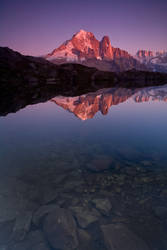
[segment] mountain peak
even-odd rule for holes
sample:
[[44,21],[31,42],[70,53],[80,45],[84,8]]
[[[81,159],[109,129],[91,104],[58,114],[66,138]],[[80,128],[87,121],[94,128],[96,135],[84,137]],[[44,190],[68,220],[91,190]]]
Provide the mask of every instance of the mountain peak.
[[136,55],[138,56],[136,57],[142,58],[153,57],[154,56],[154,52],[149,50],[138,50]]
[[113,48],[112,48],[110,40],[108,36],[104,36],[101,41],[100,44],[101,51],[101,55],[103,59],[113,59],[114,56],[113,52]]
[[110,40],[109,36],[104,36],[101,41],[102,42],[104,42],[109,45],[110,44]]
[[[111,71],[115,70],[119,71],[126,70],[136,67],[143,68],[138,61],[128,54],[129,53],[118,48],[114,48],[111,44],[110,40],[108,36],[104,36],[101,41],[97,40],[93,33],[85,30],[81,29],[76,33],[74,34],[70,40],[68,40],[60,46],[44,57],[53,62],[57,63],[74,62],[89,66],[99,68],[97,69]],[[124,60],[124,63],[120,62],[120,64],[118,60]],[[115,59],[118,62],[114,62]]]
[[93,33],[89,32],[85,30],[81,29],[82,30],[78,30],[80,31],[78,32],[73,36],[76,38],[82,39],[86,39],[87,37],[94,36]]
[[75,34],[81,34],[90,33],[88,31],[81,29]]

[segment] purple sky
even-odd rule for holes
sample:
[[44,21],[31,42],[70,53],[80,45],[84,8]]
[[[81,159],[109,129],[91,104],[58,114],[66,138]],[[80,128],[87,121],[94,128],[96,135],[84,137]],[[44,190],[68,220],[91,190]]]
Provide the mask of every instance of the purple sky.
[[111,44],[115,47],[119,47],[128,51],[133,54],[139,49],[162,50],[167,50],[167,0],[81,0],[1,0],[0,15],[1,31],[0,42],[0,46],[7,46],[24,54],[35,55],[43,55],[53,50],[66,40],[71,38],[73,34],[82,29],[93,32],[97,39],[101,40],[102,36],[107,35],[111,38]]

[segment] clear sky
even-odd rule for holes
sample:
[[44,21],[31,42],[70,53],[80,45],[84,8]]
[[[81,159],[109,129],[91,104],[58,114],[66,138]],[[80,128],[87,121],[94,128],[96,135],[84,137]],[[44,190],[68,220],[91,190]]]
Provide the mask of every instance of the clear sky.
[[1,0],[0,13],[0,24],[1,28],[0,37],[0,46],[7,46],[24,54],[35,55],[43,55],[53,50],[66,40],[71,38],[73,34],[82,29],[93,32],[97,39],[101,40],[102,36],[107,35],[110,37],[112,46],[124,49],[133,54],[139,49],[163,50],[167,50],[167,0]]

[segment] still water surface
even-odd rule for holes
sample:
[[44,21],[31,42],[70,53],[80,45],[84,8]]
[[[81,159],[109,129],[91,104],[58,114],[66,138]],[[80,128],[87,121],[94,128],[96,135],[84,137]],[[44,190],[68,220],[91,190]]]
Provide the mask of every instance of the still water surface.
[[[3,249],[19,249],[20,240],[13,240],[11,244],[9,239],[13,233],[12,231],[17,219],[27,212],[33,215],[42,206],[55,204],[72,212],[77,224],[77,230],[84,229],[91,239],[84,248],[80,247],[80,239],[73,240],[71,249],[123,249],[133,250],[137,249],[167,250],[167,133],[167,86],[161,87],[151,87],[138,90],[116,89],[106,89],[76,97],[68,97],[58,96],[46,102],[28,106],[15,113],[10,113],[4,117],[0,117],[0,224],[10,229],[3,233],[3,237],[0,236],[0,245],[11,247]],[[56,249],[52,238],[44,226],[34,226],[32,220],[23,238],[22,248],[26,250],[26,237],[35,230],[46,233],[49,243],[45,242],[46,249]],[[94,214],[95,220],[89,221],[90,213],[94,208],[100,215]],[[120,230],[124,230],[127,235],[127,239],[119,239]],[[79,216],[83,208],[87,212],[81,222]],[[96,203],[95,198],[100,204],[108,202],[109,204],[100,209]],[[132,242],[130,247],[125,248],[117,243],[120,241],[124,244]],[[59,249],[66,249],[59,241]],[[106,232],[110,232],[109,238],[114,238],[111,243]],[[22,222],[21,231],[25,230]],[[113,229],[117,224],[119,229]],[[0,235],[3,230],[0,226]],[[87,223],[82,221],[87,218]],[[112,242],[117,238],[117,242]],[[135,244],[140,246],[135,248]]]

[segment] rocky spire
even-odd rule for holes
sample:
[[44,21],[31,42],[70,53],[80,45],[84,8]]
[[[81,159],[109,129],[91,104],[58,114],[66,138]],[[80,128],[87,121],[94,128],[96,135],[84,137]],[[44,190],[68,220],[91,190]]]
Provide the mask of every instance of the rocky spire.
[[111,59],[109,60],[113,59],[113,48],[112,48],[110,40],[108,36],[104,36],[101,41],[100,44],[100,54],[103,60],[104,59]]

